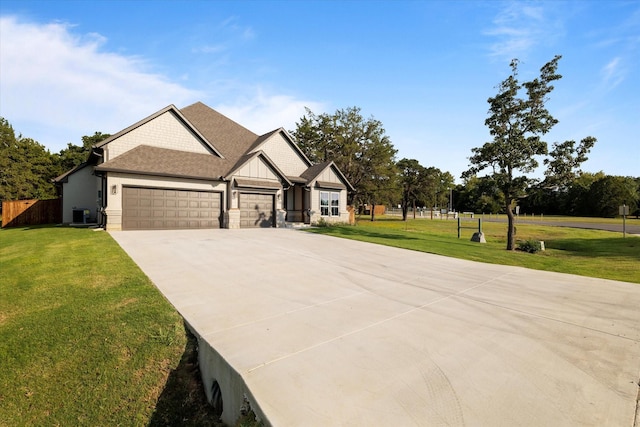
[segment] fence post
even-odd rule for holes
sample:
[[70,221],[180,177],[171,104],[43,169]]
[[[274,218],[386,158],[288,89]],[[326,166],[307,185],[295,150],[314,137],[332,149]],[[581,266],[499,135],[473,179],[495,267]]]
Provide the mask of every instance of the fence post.
[[461,235],[461,219],[462,218],[458,217],[458,239],[460,239]]

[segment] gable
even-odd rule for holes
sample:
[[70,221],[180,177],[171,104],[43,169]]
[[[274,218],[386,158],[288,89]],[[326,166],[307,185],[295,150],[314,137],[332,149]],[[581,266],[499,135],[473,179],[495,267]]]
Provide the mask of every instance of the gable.
[[113,139],[103,146],[104,161],[109,161],[126,152],[141,145],[195,153],[216,155],[206,143],[188,127],[186,123],[182,120],[171,110],[168,110]]
[[282,131],[275,132],[262,143],[259,147],[280,169],[286,176],[299,176],[308,169],[309,163],[293,145],[292,147],[293,142],[289,141]]
[[353,187],[346,178],[332,161],[322,163],[317,164],[308,168],[301,176],[301,177],[306,180],[308,186],[317,186],[327,188],[333,188],[346,189],[350,191],[354,191]]
[[280,179],[277,173],[266,162],[261,156],[256,156],[246,163],[236,171],[233,176],[248,178],[274,180],[279,181]]
[[338,183],[342,184],[342,182],[335,170],[333,164],[332,166],[323,170],[317,177],[317,181],[319,181],[331,183]]

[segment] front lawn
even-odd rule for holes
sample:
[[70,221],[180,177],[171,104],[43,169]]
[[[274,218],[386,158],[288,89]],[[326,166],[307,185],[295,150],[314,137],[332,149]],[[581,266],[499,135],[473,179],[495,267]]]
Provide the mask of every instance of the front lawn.
[[180,316],[140,270],[107,233],[63,227],[35,227],[0,230],[0,426],[46,425],[84,425],[88,426],[143,425],[217,425],[212,408],[206,404],[198,376],[193,337],[187,336]]
[[[309,231],[330,235],[475,261],[515,266],[630,282],[640,283],[640,236],[630,236],[623,238],[621,234],[606,231],[528,224],[522,220],[517,226],[517,240],[531,239],[545,242],[546,251],[533,254],[517,251],[506,251],[506,223],[483,222],[483,230],[487,243],[481,244],[469,241],[474,229],[463,228],[461,239],[457,238],[457,220],[421,219],[403,221],[396,217],[386,216],[371,222],[364,217],[354,226],[345,225],[315,228]],[[462,222],[465,227],[477,227],[477,219]]]

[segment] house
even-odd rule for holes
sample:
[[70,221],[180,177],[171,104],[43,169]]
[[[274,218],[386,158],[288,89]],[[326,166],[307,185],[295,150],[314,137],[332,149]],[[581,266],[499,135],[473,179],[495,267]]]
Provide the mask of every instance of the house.
[[216,228],[284,227],[291,223],[315,223],[322,219],[328,222],[348,222],[347,193],[354,189],[332,161],[313,165],[283,127],[259,136],[202,103],[198,102],[183,109],[171,105],[126,128],[94,146],[86,162],[55,179],[63,198],[63,223],[96,221],[110,230]]

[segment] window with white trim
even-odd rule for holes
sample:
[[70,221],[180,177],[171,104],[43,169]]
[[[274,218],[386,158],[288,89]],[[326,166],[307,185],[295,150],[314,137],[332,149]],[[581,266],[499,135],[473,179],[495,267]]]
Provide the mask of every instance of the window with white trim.
[[331,216],[339,216],[339,198],[340,194],[337,192],[331,192]]
[[320,210],[321,216],[339,216],[339,208],[340,192],[332,192],[320,191]]

